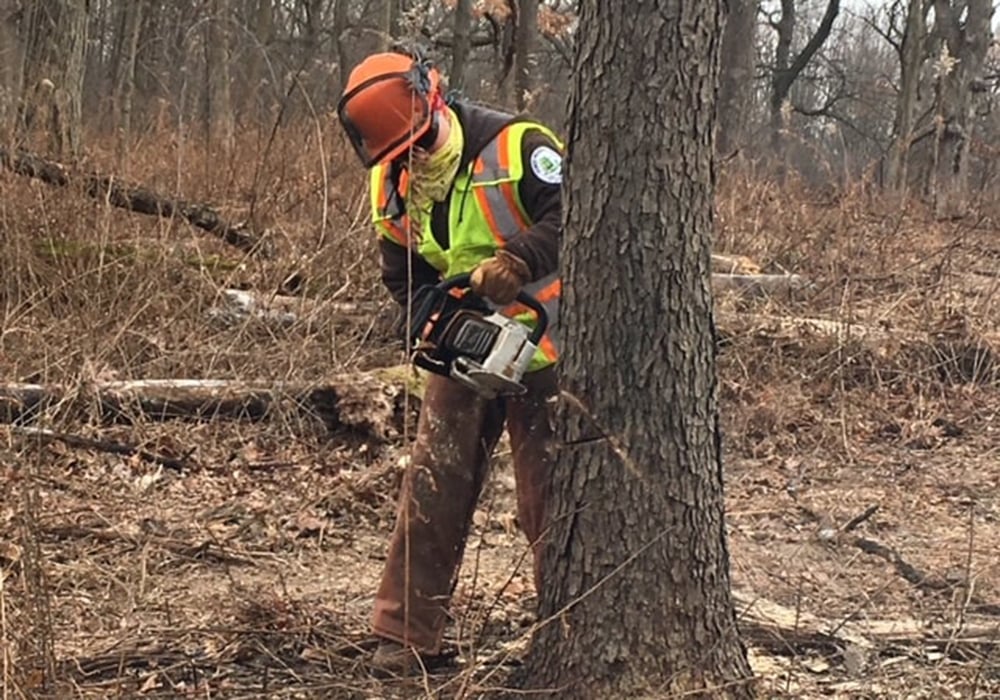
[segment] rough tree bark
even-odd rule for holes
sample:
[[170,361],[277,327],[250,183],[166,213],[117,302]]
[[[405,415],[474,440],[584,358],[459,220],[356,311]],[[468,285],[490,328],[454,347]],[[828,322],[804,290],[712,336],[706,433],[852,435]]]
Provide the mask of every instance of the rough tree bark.
[[559,698],[689,697],[751,698],[748,661],[737,631],[726,542],[711,293],[709,283],[714,187],[714,117],[722,18],[721,1],[646,0],[618,3],[582,1],[571,90],[565,238],[562,250],[564,341],[557,429],[561,442],[554,471],[540,620],[524,669],[522,689],[547,690]]
[[539,7],[538,0],[518,0],[518,19],[516,27],[515,54],[515,87],[517,108],[522,111],[530,109],[534,86],[534,53],[537,40],[538,28],[538,13]]
[[740,147],[746,135],[747,115],[752,104],[752,93],[755,57],[756,19],[759,0],[728,0],[729,8],[723,33],[718,108],[717,148],[719,153],[725,155]]
[[927,187],[937,217],[944,219],[964,216],[968,208],[969,147],[974,126],[976,95],[986,89],[982,74],[987,51],[992,41],[991,23],[993,12],[992,0],[970,0],[958,3],[947,0],[934,0],[935,19],[934,32],[943,47],[936,66],[933,161]]

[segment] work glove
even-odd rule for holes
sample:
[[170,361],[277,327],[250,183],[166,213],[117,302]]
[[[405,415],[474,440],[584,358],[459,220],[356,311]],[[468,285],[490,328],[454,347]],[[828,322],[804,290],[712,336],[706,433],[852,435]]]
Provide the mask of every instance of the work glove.
[[530,271],[526,262],[506,250],[500,249],[495,252],[494,256],[483,261],[472,271],[470,283],[473,292],[502,306],[512,303],[522,288],[530,279]]

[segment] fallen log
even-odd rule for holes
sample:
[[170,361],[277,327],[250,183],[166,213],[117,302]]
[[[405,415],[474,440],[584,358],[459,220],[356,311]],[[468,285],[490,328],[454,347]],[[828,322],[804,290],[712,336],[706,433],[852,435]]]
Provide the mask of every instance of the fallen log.
[[781,655],[794,656],[807,652],[823,652],[841,655],[848,647],[867,656],[898,647],[914,647],[955,658],[966,659],[995,650],[1000,646],[1000,624],[995,620],[967,616],[953,624],[924,622],[914,619],[890,619],[834,620],[821,617],[804,610],[798,610],[752,595],[746,591],[734,590],[733,594],[737,608],[737,622],[744,640],[751,646]]
[[758,275],[762,273],[761,267],[753,260],[747,256],[717,253],[711,253],[711,268],[713,273],[753,275]]
[[796,274],[771,275],[765,274],[729,274],[712,272],[711,279],[713,290],[716,294],[733,293],[755,298],[770,296],[788,296],[807,290],[811,283],[805,278]]
[[403,432],[407,396],[419,400],[423,380],[408,366],[403,365],[364,372],[339,375],[317,383],[195,379],[173,379],[100,382],[75,388],[53,385],[12,383],[0,385],[0,422],[27,425],[56,414],[66,414],[103,423],[132,423],[139,420],[183,420],[204,421],[222,419],[257,421],[283,414],[294,414],[318,420],[331,431],[359,432],[378,440],[388,441],[397,437]]
[[321,317],[332,317],[360,325],[371,323],[374,319],[383,318],[394,310],[385,303],[377,301],[331,301],[317,300],[306,297],[278,294],[262,294],[251,290],[223,289],[218,303],[206,310],[207,317],[224,327],[233,327],[252,321],[279,328],[287,328],[299,322],[308,323]]
[[228,221],[212,208],[205,204],[189,202],[165,196],[142,187],[125,184],[110,176],[93,173],[73,173],[61,164],[24,151],[13,151],[0,147],[0,165],[15,173],[34,178],[53,186],[65,187],[78,182],[89,196],[104,200],[114,206],[139,213],[167,218],[180,218],[197,228],[212,234],[228,244],[252,254],[265,256],[271,253],[264,238],[259,236],[243,224],[235,224]]
[[[775,348],[789,348],[798,356],[807,348],[819,359],[825,352],[839,370],[848,370],[860,380],[866,372],[872,372],[884,379],[921,377],[949,384],[990,384],[1000,381],[1000,337],[996,334],[979,334],[967,329],[961,333],[944,332],[937,327],[919,330],[869,323],[849,322],[831,319],[739,313],[720,311],[716,316],[719,341],[723,346],[731,346],[748,339],[766,343]],[[837,355],[840,350],[846,351],[843,357]]]

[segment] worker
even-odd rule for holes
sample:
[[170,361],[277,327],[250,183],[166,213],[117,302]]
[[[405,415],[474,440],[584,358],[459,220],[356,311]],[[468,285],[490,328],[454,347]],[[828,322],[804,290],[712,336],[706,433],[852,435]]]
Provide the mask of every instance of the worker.
[[439,658],[449,607],[465,544],[492,453],[506,423],[515,473],[518,523],[533,548],[535,588],[541,584],[541,556],[552,459],[550,409],[557,391],[555,335],[560,289],[557,267],[562,221],[561,190],[562,144],[553,132],[541,123],[446,96],[439,72],[418,54],[387,52],[369,56],[353,69],[338,106],[338,117],[369,177],[372,218],[378,233],[382,282],[405,312],[419,289],[462,273],[471,273],[471,293],[502,313],[531,323],[532,315],[512,302],[521,290],[534,295],[547,309],[550,324],[522,381],[526,393],[487,400],[451,378],[431,373],[427,380],[410,461],[401,486],[395,526],[374,605],[373,630],[380,641],[371,662],[382,672],[410,673]]

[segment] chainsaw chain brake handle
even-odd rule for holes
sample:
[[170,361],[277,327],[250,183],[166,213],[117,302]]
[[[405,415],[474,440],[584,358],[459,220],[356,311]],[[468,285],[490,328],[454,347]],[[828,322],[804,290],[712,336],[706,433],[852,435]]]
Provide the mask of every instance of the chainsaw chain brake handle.
[[[527,339],[534,345],[538,346],[548,327],[548,315],[543,305],[534,297],[524,291],[520,291],[514,300],[531,310],[535,314],[537,322]],[[437,289],[444,293],[454,289],[471,289],[471,273],[463,273],[442,281],[437,285]]]

